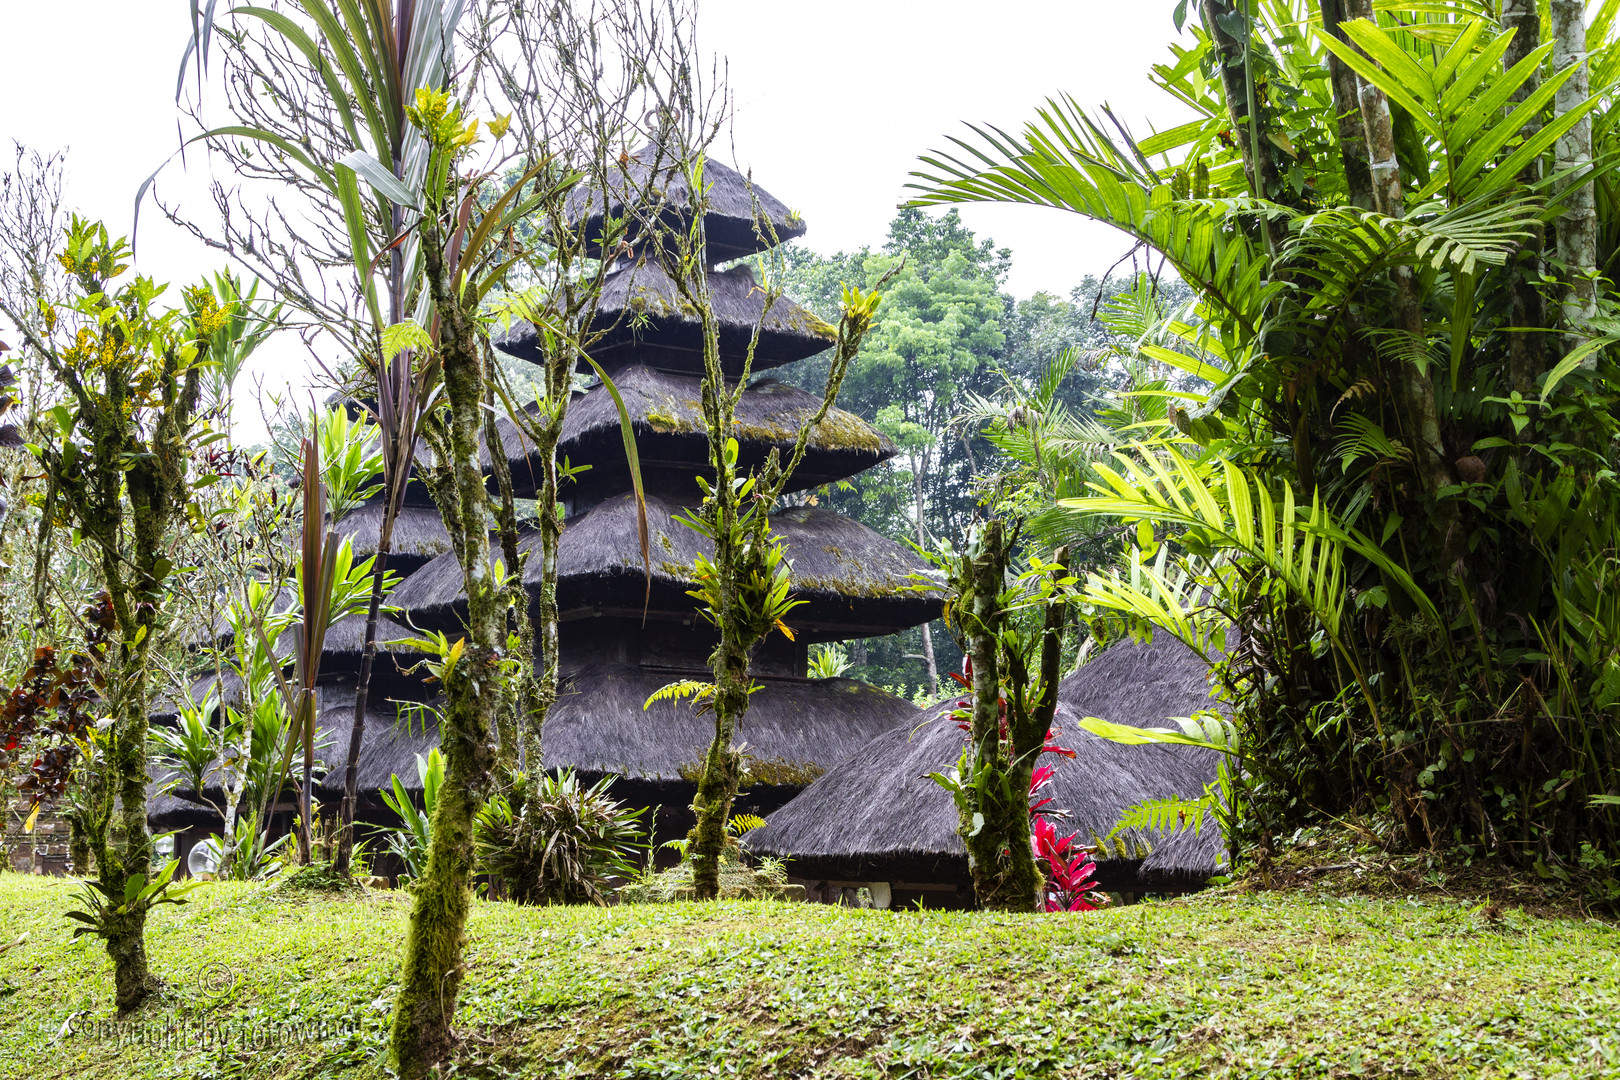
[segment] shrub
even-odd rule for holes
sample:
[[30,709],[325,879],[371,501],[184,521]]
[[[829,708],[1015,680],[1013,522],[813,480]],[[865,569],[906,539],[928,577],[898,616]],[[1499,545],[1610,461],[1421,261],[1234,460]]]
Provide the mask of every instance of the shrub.
[[479,867],[506,897],[522,904],[606,903],[603,888],[611,877],[635,875],[639,867],[632,857],[644,847],[641,819],[645,809],[630,810],[606,795],[611,777],[585,788],[570,769],[533,778],[517,773],[508,792],[492,796],[475,818],[474,839]]
[[405,867],[406,875],[413,880],[419,879],[424,868],[431,839],[431,824],[438,791],[444,780],[445,764],[439,749],[434,747],[426,757],[416,755],[417,769],[423,786],[424,810],[418,811],[397,775],[390,776],[392,791],[382,790],[380,794],[388,807],[401,818],[402,826],[381,830],[389,852],[398,857]]

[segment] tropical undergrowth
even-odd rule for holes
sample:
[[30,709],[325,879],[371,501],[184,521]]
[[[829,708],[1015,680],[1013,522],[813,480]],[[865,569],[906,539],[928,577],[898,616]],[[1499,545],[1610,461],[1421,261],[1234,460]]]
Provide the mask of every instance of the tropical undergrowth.
[[[1620,205],[1613,199],[1615,12],[1608,7],[1581,26],[1578,5],[1554,5],[1550,40],[1537,40],[1543,20],[1500,21],[1474,9],[1427,4],[1366,5],[1204,4],[1202,24],[1154,78],[1197,113],[1194,122],[1140,141],[1064,99],[1016,136],[989,128],[926,161],[923,201],[1017,201],[1063,208],[1116,226],[1194,289],[1194,302],[1163,314],[1133,350],[1183,378],[1162,391],[1164,417],[1115,434],[1113,452],[1083,462],[1084,494],[1051,490],[1056,512],[1040,519],[1056,537],[1094,531],[1100,517],[1126,526],[1116,569],[1090,577],[1085,595],[1099,624],[1177,635],[1216,664],[1244,749],[1245,843],[1263,854],[1292,829],[1367,814],[1393,822],[1409,848],[1505,861],[1610,893],[1620,849],[1620,542],[1620,484],[1615,473],[1620,296],[1606,276],[1620,246]],[[1585,37],[1589,60],[1564,47]]]

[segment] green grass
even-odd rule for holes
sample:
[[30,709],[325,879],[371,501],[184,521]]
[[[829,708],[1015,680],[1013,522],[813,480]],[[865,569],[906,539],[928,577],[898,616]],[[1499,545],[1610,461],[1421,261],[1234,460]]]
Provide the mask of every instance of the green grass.
[[[775,1077],[1620,1076],[1620,929],[1587,919],[1542,917],[1436,902],[1266,893],[1147,904],[1073,917],[865,911],[764,902],[587,909],[532,909],[478,902],[459,1022],[466,1038],[458,1076]],[[0,874],[0,940],[28,939],[0,955],[0,1076],[39,1078],[377,1077],[407,906],[404,896],[284,897],[261,886],[210,884],[155,916],[149,939],[154,966],[172,988],[138,1017],[149,1039],[173,1026],[169,1045],[121,1045],[106,1031],[57,1036],[74,1013],[79,1027],[110,1020],[111,970],[97,941],[68,941],[69,883]],[[244,1043],[324,1021],[328,1028],[275,1049]]]

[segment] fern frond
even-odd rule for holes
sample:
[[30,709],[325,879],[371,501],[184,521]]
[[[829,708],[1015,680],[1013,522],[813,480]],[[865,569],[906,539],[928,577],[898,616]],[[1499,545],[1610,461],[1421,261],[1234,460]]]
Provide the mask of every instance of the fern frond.
[[644,712],[656,703],[664,700],[677,701],[690,697],[694,699],[694,703],[712,697],[716,688],[713,683],[694,680],[683,680],[664,685],[644,702]]
[[1205,816],[1214,810],[1217,796],[1207,789],[1202,797],[1195,799],[1173,796],[1162,799],[1148,799],[1127,808],[1107,838],[1111,840],[1128,831],[1144,831],[1160,833],[1175,833],[1189,827],[1196,833],[1200,833]]
[[727,823],[727,830],[734,836],[741,836],[765,825],[767,821],[757,815],[744,813],[733,815]]

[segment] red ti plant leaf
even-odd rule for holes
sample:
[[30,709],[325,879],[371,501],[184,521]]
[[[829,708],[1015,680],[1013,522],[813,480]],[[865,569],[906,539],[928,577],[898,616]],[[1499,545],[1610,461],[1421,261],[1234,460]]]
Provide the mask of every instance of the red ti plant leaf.
[[[1075,834],[1060,837],[1050,816],[1062,812],[1044,810],[1055,801],[1048,797],[1036,798],[1038,793],[1052,783],[1055,773],[1054,765],[1041,765],[1032,772],[1030,788],[1032,824],[1031,844],[1038,864],[1042,864],[1047,881],[1043,894],[1045,911],[1094,911],[1108,902],[1093,879],[1096,868],[1090,852],[1079,844]],[[1073,758],[1074,752],[1054,745],[1048,731],[1046,751]]]

